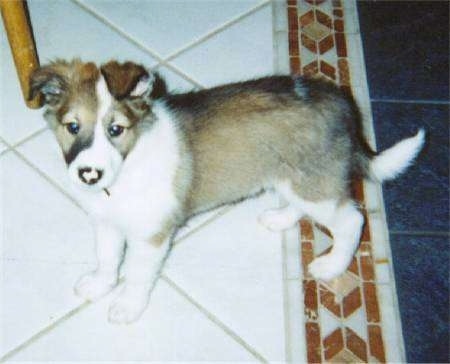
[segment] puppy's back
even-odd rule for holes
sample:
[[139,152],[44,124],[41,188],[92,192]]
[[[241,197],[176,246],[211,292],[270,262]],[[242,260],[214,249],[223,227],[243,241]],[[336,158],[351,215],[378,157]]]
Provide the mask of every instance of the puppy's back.
[[[275,76],[179,95],[165,97],[165,103],[174,113],[192,154],[193,166],[192,176],[193,182],[188,205],[191,212],[197,212],[245,198],[286,178],[302,180],[302,176],[311,176],[302,182],[305,194],[313,195],[340,194],[345,190],[344,182],[336,184],[335,180],[346,180],[352,165],[353,137],[356,122],[351,103],[334,85],[318,80],[286,76]],[[318,180],[330,180],[334,180],[328,184]]]

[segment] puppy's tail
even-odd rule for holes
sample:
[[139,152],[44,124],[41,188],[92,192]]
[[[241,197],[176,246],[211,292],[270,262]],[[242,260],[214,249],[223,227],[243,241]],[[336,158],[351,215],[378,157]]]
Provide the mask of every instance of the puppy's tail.
[[423,147],[425,139],[425,131],[421,128],[415,136],[401,140],[393,146],[371,157],[368,165],[367,176],[371,179],[381,182],[395,178],[405,171],[413,162]]

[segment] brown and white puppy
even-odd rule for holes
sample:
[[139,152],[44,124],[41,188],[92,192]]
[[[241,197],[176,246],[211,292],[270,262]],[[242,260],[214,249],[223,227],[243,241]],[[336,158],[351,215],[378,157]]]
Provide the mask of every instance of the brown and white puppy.
[[282,230],[292,226],[305,214],[329,228],[335,243],[328,254],[315,259],[309,266],[311,274],[319,279],[330,280],[345,271],[359,242],[363,218],[351,198],[349,184],[352,177],[358,175],[380,181],[395,177],[409,166],[422,147],[424,140],[423,130],[379,154],[372,152],[362,137],[358,112],[352,100],[333,85],[320,80],[287,76],[275,76],[183,94],[168,95],[161,77],[132,62],[121,64],[113,61],[100,66],[75,60],[70,62],[57,61],[37,70],[31,77],[31,94],[42,93],[46,103],[45,117],[54,132],[64,154],[70,176],[80,202],[92,216],[96,230],[98,269],[81,278],[75,289],[80,296],[93,300],[109,292],[116,284],[126,242],[125,285],[121,294],[112,304],[109,314],[110,321],[121,323],[131,322],[139,317],[148,302],[150,291],[163,261],[168,252],[172,235],[189,217],[225,204],[238,202],[268,189],[276,190],[290,203],[283,208],[264,211],[259,221],[272,230]]

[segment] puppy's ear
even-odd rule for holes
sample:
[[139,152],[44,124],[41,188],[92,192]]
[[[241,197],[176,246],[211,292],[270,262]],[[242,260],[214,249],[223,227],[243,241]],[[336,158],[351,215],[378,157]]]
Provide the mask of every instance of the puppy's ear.
[[52,106],[56,106],[61,100],[67,90],[67,81],[56,65],[53,64],[45,66],[36,69],[30,76],[29,100],[34,99],[39,92],[44,96],[45,104]]
[[109,91],[118,101],[127,98],[138,98],[147,99],[160,97],[166,93],[166,87],[164,82],[158,74],[147,71],[143,66],[130,62],[126,62],[122,64],[115,61],[110,61],[101,67],[101,72],[107,84]]

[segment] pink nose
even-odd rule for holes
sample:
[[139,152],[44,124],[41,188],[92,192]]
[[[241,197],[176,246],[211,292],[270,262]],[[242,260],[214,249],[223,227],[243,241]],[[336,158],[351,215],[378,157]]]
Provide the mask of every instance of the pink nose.
[[79,168],[78,173],[80,180],[86,184],[91,185],[95,184],[101,179],[103,174],[103,170],[89,167],[82,167],[84,168]]

